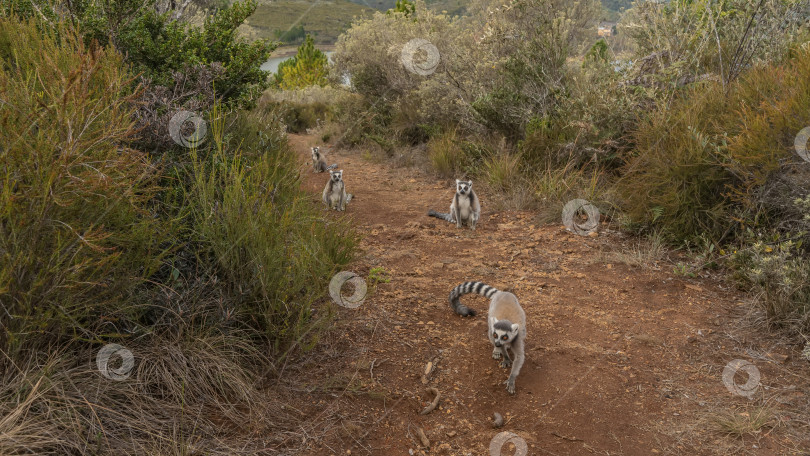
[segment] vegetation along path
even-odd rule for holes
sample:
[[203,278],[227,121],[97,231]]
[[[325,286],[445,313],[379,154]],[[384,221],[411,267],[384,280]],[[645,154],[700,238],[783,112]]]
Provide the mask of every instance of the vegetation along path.
[[[369,294],[359,309],[338,308],[336,326],[306,366],[296,366],[307,374],[298,389],[307,395],[299,402],[304,455],[349,454],[547,455],[751,454],[762,455],[805,454],[810,447],[808,367],[797,346],[787,346],[746,325],[744,297],[716,277],[688,277],[674,273],[667,251],[658,255],[603,223],[597,237],[579,236],[558,225],[539,225],[531,212],[491,210],[487,193],[478,188],[484,210],[476,232],[426,216],[429,207],[446,213],[455,185],[409,168],[396,168],[347,151],[328,151],[329,163],[339,162],[349,192],[355,195],[344,214],[363,236],[363,255],[350,269],[368,280]],[[454,315],[448,303],[449,290],[467,280],[477,280],[517,294],[528,316],[527,360],[517,380],[517,394],[509,396],[503,384],[509,373],[490,357],[492,347],[486,337],[486,298],[468,294],[461,300],[480,313],[471,319]],[[318,201],[328,175],[314,173],[309,163],[309,146],[318,144],[315,136],[289,136],[302,161],[303,186]],[[736,358],[752,363],[759,374],[740,372],[724,384],[724,367]],[[500,453],[489,448],[502,431],[514,433],[526,443],[527,453],[507,442]],[[433,386],[441,396],[436,410],[419,414],[434,398]],[[504,417],[502,428],[492,426],[495,412]],[[372,278],[388,275],[391,280],[379,282]],[[754,390],[733,389],[748,383]]]

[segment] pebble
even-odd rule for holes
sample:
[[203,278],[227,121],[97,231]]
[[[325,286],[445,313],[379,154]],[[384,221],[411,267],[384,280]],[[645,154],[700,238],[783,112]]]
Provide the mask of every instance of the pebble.
[[493,422],[493,426],[494,428],[498,428],[502,427],[504,422],[503,418],[499,413],[495,412],[494,415]]

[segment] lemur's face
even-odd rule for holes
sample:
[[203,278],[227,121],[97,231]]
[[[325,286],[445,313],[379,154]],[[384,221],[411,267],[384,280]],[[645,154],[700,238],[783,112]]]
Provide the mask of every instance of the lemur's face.
[[338,182],[342,180],[342,172],[344,171],[340,170],[336,171],[330,170],[331,180],[334,182]]
[[320,156],[319,153],[319,147],[313,147],[311,148],[312,156],[313,160],[316,161],[318,160]]
[[457,188],[457,193],[463,195],[468,194],[471,189],[472,185],[472,181],[466,181],[456,180]]
[[505,345],[511,344],[518,335],[519,325],[513,324],[508,320],[498,320],[493,317],[490,319],[492,328],[492,338],[496,347],[501,347]]

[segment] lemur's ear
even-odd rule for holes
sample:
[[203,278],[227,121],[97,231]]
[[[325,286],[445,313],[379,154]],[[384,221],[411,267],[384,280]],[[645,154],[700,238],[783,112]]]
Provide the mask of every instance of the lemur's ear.
[[517,324],[512,324],[512,330],[513,332],[517,332],[519,328],[519,325]]
[[493,326],[497,323],[498,320],[494,317],[490,317],[490,321],[492,327]]

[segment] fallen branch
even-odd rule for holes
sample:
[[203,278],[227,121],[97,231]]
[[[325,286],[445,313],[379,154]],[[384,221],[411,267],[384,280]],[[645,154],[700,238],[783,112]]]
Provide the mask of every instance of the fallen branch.
[[373,374],[373,370],[375,366],[375,362],[377,367],[378,367],[388,360],[386,358],[382,360],[378,363],[376,363],[377,359],[376,358],[371,362],[370,367],[370,377],[372,381],[374,379]]
[[566,436],[560,434],[556,432],[551,432],[550,434],[561,439],[562,439],[573,442],[581,441],[585,441],[584,440],[579,438]]
[[432,387],[425,390],[429,393],[431,392],[435,394],[435,398],[433,400],[419,415],[425,415],[429,413],[434,410],[437,406],[439,402],[440,398],[440,393],[436,387]]

